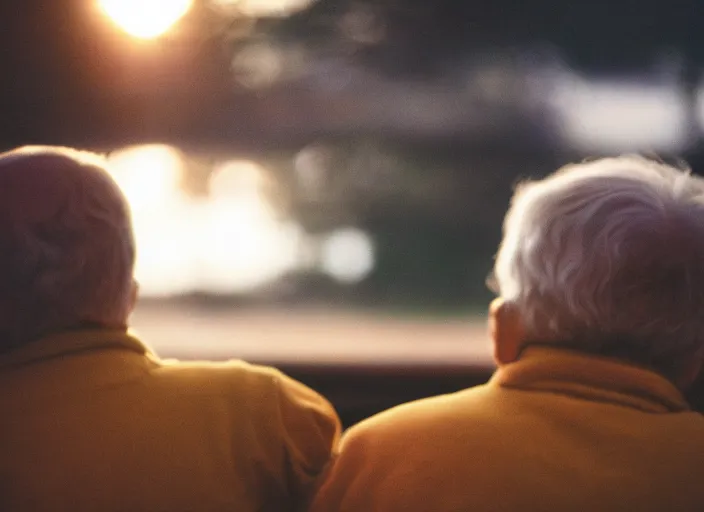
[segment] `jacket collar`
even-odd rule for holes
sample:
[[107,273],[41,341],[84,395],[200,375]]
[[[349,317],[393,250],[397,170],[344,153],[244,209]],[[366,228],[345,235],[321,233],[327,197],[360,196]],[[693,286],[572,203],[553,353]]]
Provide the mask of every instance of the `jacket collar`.
[[117,349],[144,355],[153,355],[149,348],[126,330],[90,328],[84,329],[69,330],[59,333],[50,335],[8,352],[0,354],[0,371],[33,364],[37,362],[64,357],[68,355],[90,351],[109,349]]
[[538,346],[526,347],[518,361],[499,368],[491,379],[491,383],[508,388],[549,392],[567,395],[593,401],[605,402],[634,408],[648,412],[657,413],[686,411],[691,409],[680,391],[669,381],[653,371],[612,359],[588,355],[569,350]]

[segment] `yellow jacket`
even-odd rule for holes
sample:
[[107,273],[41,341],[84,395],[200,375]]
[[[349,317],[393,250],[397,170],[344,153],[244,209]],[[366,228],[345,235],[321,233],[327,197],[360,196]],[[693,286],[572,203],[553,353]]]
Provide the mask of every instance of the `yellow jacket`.
[[328,461],[339,434],[339,420],[329,403],[316,393],[274,369],[235,361],[224,363],[178,363],[158,360],[141,342],[124,332],[89,330],[63,333],[0,356],[0,508],[3,512],[26,511],[199,511],[287,511],[306,500],[316,479]]
[[618,362],[570,352],[537,348],[527,349],[520,360],[497,371],[488,384],[454,394],[427,399],[393,408],[352,428],[343,436],[341,451],[313,503],[314,512],[416,512],[533,511],[648,512],[704,512],[704,418],[690,409],[674,386],[655,373]]

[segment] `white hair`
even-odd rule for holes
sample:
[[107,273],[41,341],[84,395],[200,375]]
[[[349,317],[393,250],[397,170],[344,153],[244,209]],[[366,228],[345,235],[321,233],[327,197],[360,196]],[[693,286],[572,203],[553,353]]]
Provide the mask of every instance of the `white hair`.
[[128,205],[118,186],[105,170],[105,162],[99,155],[65,148],[36,146],[17,149],[0,155],[0,349],[8,349],[53,331],[84,325],[116,326],[126,323],[131,306],[135,252],[131,220]]
[[670,376],[678,372],[687,359],[700,352],[704,346],[704,180],[663,163],[636,156],[603,159],[567,166],[546,179],[522,184],[517,189],[504,224],[504,237],[497,256],[494,272],[500,294],[516,305],[521,314],[529,341],[571,344],[575,348],[606,355],[621,356],[653,367]]

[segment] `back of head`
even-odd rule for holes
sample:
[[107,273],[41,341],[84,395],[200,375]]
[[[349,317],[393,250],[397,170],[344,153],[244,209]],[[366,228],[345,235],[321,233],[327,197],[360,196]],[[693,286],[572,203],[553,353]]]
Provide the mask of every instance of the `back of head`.
[[125,324],[132,302],[132,276],[134,261],[134,243],[128,206],[118,187],[105,170],[103,161],[96,155],[58,147],[27,147],[0,154],[0,351],[8,350],[49,333],[83,325],[121,326]]
[[674,379],[687,362],[704,351],[704,181],[686,171],[640,157],[622,157],[605,159],[569,166],[543,180],[524,184],[516,192],[504,226],[504,238],[496,261],[495,272],[501,296],[518,306],[528,341],[562,344],[591,353],[618,357],[649,366]]

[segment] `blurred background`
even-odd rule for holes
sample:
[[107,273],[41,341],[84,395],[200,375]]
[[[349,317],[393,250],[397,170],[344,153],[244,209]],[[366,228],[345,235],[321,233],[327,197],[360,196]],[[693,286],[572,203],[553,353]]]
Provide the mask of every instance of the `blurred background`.
[[70,145],[107,153],[113,174],[132,204],[138,247],[137,275],[143,294],[133,324],[163,357],[237,357],[315,372],[317,368],[431,368],[436,375],[492,369],[483,315],[491,296],[484,283],[500,238],[501,222],[515,183],[585,157],[637,152],[670,160],[687,159],[697,171],[703,156],[702,10],[695,0],[591,0],[5,0],[0,2],[0,146],[6,149],[29,143]]

